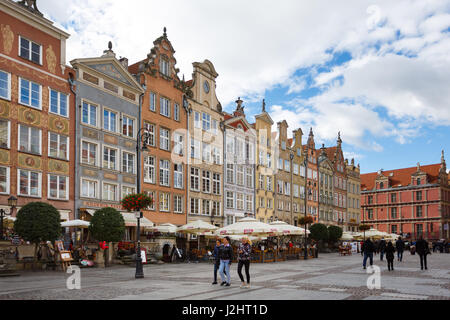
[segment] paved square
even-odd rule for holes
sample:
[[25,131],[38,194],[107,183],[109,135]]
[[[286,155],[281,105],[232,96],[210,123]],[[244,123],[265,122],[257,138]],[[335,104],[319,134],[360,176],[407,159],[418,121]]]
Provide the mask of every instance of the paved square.
[[0,278],[0,300],[45,299],[65,300],[69,299],[92,300],[98,299],[135,300],[272,300],[316,300],[320,299],[377,300],[450,300],[450,254],[434,254],[429,257],[429,270],[421,271],[419,267],[419,257],[408,254],[404,256],[404,262],[394,262],[395,271],[389,273],[386,261],[379,261],[379,256],[374,257],[374,263],[381,268],[381,290],[369,290],[366,285],[369,275],[362,268],[362,258],[359,254],[342,257],[337,254],[320,254],[319,259],[307,260],[299,260],[266,264],[251,264],[252,285],[251,289],[239,289],[240,283],[237,273],[237,264],[232,264],[232,287],[212,286],[213,265],[208,263],[149,265],[144,267],[145,279],[134,279],[134,267],[116,266],[105,269],[81,269],[81,290],[67,290],[66,281],[69,275],[62,272],[22,272],[20,277]]

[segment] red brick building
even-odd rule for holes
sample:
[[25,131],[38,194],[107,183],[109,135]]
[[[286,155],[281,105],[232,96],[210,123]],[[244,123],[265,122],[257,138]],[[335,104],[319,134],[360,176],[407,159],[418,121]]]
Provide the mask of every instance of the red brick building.
[[402,234],[412,239],[416,239],[421,235],[430,240],[434,239],[449,238],[450,196],[450,189],[444,156],[442,151],[441,163],[430,165],[407,168],[388,171],[382,171],[361,175],[361,221],[381,231],[398,234]]
[[74,205],[74,182],[73,175],[75,163],[74,153],[75,113],[74,96],[71,92],[68,80],[72,69],[66,66],[66,39],[70,36],[65,32],[55,27],[52,22],[44,17],[35,6],[8,0],[0,0],[0,183],[0,206],[9,212],[7,199],[12,195],[18,198],[18,209],[29,202],[40,201],[47,202],[56,207],[59,211],[63,220],[73,219]]

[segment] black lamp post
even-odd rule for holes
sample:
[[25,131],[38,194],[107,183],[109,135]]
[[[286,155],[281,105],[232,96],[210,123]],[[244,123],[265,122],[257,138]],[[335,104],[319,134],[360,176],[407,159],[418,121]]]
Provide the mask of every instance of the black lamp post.
[[307,146],[306,149],[306,153],[304,162],[305,166],[305,197],[304,201],[305,205],[305,210],[304,214],[305,220],[305,235],[304,254],[304,259],[306,260],[308,259],[307,250],[307,226],[306,222],[307,214],[307,207],[308,191],[308,187],[307,182],[308,176],[307,171],[308,173],[308,164],[309,150],[309,146]]
[[[149,132],[146,131],[145,128],[141,128],[138,132],[137,137],[137,144],[136,148],[137,154],[137,193],[140,194],[141,184],[140,185],[141,171],[141,151],[147,150],[147,141],[149,138]],[[136,263],[136,267],[135,278],[144,278],[143,267],[141,256],[140,237],[140,219],[144,216],[141,210],[136,214],[137,222],[137,244]]]

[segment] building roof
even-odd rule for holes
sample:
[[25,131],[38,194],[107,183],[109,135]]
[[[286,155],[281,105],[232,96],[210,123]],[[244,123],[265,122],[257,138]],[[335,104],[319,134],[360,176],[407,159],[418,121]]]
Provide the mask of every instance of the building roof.
[[[417,172],[417,167],[411,167],[409,168],[398,169],[387,171],[383,171],[382,175],[389,178],[389,186],[392,187],[409,186],[411,183],[411,175]],[[433,184],[439,183],[439,173],[441,164],[434,164],[430,165],[420,166],[421,171],[426,173],[428,178],[428,183]],[[374,173],[362,174],[360,175],[361,179],[361,190],[373,190],[375,187],[375,181],[378,175],[378,172],[372,172]]]

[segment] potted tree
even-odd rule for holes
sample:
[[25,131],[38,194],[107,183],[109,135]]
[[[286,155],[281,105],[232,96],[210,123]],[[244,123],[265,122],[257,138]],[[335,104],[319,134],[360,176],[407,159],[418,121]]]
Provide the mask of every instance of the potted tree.
[[328,232],[330,245],[334,248],[335,247],[335,243],[342,237],[343,232],[342,228],[338,226],[330,225],[328,228]]
[[317,223],[313,224],[310,228],[310,237],[316,241],[317,241],[319,245],[318,247],[319,251],[321,248],[322,250],[325,248],[322,248],[325,243],[326,246],[326,241],[328,241],[328,230],[325,224]]
[[[125,232],[125,223],[122,214],[114,208],[103,208],[96,211],[93,216],[90,223],[89,230],[95,239],[101,242],[117,242],[121,241]],[[98,266],[106,267],[108,264],[108,256],[109,252],[108,248],[102,249],[100,244],[99,253],[100,253],[97,257],[97,262]]]
[[363,231],[364,235],[364,242],[365,240],[365,232],[369,230],[370,230],[371,226],[370,228],[370,225],[363,224],[359,226],[359,230],[362,231]]
[[58,210],[50,204],[42,202],[33,202],[27,204],[18,211],[14,225],[14,230],[19,237],[35,245],[33,261],[33,269],[34,271],[37,263],[37,254],[40,243],[49,241],[54,242],[61,236],[61,218]]

